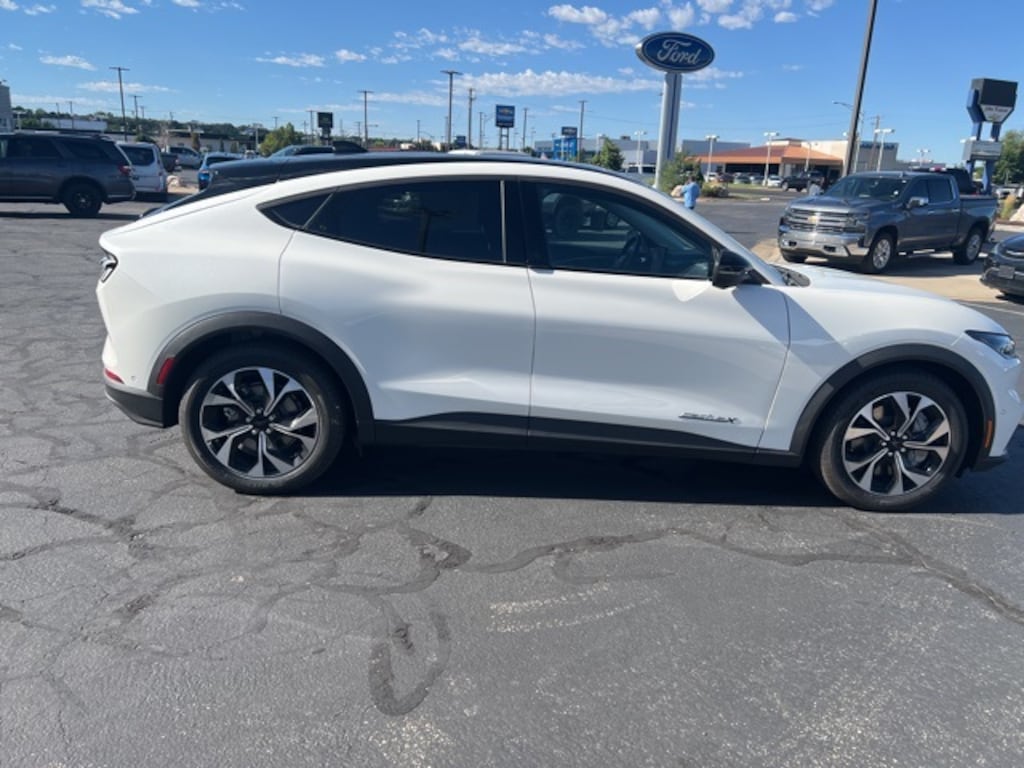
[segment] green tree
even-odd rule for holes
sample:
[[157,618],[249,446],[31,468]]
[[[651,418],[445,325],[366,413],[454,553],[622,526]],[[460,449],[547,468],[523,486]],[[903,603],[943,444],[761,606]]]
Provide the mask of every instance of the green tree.
[[592,164],[608,169],[616,171],[623,171],[623,156],[618,146],[609,139],[605,138],[600,149],[594,156],[592,160]]
[[995,176],[994,181],[998,183],[1014,183],[1024,180],[1024,132],[1012,130],[1001,136],[1002,150],[1001,155],[995,166]]
[[683,182],[687,174],[692,174],[699,183],[703,181],[700,165],[694,156],[679,152],[666,165],[661,175],[659,189],[667,194],[677,185]]
[[260,154],[266,156],[283,148],[294,145],[300,145],[305,143],[305,139],[303,135],[297,132],[293,124],[289,122],[284,125],[269,131],[260,142],[259,149]]

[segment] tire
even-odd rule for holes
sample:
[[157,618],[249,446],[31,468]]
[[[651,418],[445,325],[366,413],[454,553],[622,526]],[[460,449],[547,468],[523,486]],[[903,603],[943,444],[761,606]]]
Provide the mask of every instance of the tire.
[[975,227],[970,230],[964,243],[953,251],[953,257],[956,264],[968,265],[974,262],[979,256],[983,242],[983,236],[981,228]]
[[799,254],[788,253],[785,251],[781,251],[782,258],[787,262],[792,263],[800,264],[805,263],[807,256]]
[[98,187],[87,182],[76,182],[67,186],[62,195],[61,201],[73,217],[96,217],[102,205],[103,197]]
[[929,500],[960,469],[967,443],[967,420],[964,409],[955,393],[939,378],[923,372],[909,371],[902,373],[889,373],[863,382],[841,397],[825,415],[811,453],[814,469],[825,486],[840,500],[859,509],[884,512],[899,512]]
[[338,455],[345,438],[347,423],[343,391],[334,376],[312,357],[273,345],[252,344],[216,353],[199,366],[189,379],[178,410],[184,441],[195,462],[215,481],[246,494],[273,494],[293,492],[313,482],[328,469]]
[[895,242],[893,236],[887,233],[879,233],[874,239],[867,255],[862,262],[862,270],[871,274],[881,274],[892,263],[895,253]]
[[788,183],[784,181],[781,185],[781,189],[784,191],[788,191],[790,187]]

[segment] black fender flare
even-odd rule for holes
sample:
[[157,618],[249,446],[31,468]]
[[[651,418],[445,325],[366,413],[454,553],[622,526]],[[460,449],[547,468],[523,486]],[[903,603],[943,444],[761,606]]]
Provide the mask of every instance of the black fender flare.
[[867,353],[848,363],[833,373],[817,390],[804,408],[791,439],[790,450],[797,455],[804,456],[820,418],[841,391],[854,381],[870,372],[889,367],[919,366],[936,373],[944,378],[963,400],[969,394],[974,400],[963,402],[973,429],[970,436],[963,467],[973,467],[986,457],[989,446],[985,444],[987,431],[984,426],[995,421],[995,405],[990,391],[982,374],[964,358],[947,349],[921,344],[907,344],[882,349]]
[[150,373],[146,391],[163,401],[164,425],[169,426],[177,421],[177,405],[189,373],[208,352],[228,345],[263,339],[298,345],[321,359],[338,377],[349,396],[360,442],[369,443],[374,441],[374,424],[372,404],[361,372],[349,356],[333,341],[323,333],[297,320],[270,312],[258,311],[237,311],[204,318],[175,335],[161,350]]

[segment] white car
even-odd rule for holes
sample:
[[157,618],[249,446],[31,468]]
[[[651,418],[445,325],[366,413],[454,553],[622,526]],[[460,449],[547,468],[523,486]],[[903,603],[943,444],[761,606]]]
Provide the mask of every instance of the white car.
[[132,179],[136,189],[137,196],[146,195],[162,201],[167,199],[168,185],[168,175],[164,166],[160,150],[156,145],[146,142],[133,142],[117,141],[118,145],[129,159],[132,165]]
[[[778,267],[763,262],[722,231],[660,193],[599,169],[523,158],[355,154],[352,167],[179,203],[101,236],[105,257],[97,295],[108,334],[102,355],[107,395],[135,420],[165,428],[180,423],[186,445],[198,464],[215,480],[244,493],[292,492],[330,468],[344,442],[621,449],[794,466],[807,462],[838,499],[862,509],[896,511],[924,502],[963,469],[983,469],[1002,460],[1024,411],[1016,389],[1022,369],[1012,340],[996,322],[969,308],[929,294],[825,269]],[[580,200],[574,227],[556,226],[551,197]]]

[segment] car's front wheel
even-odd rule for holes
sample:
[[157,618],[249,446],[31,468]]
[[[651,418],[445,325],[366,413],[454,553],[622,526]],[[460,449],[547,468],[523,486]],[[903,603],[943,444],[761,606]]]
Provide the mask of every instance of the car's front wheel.
[[966,448],[967,418],[962,404],[950,387],[932,374],[909,371],[901,374],[886,374],[857,385],[839,400],[826,416],[813,449],[816,472],[829,490],[842,501],[860,509],[893,512],[905,510],[930,498],[958,471]]
[[983,234],[980,228],[976,227],[971,229],[967,237],[962,245],[956,248],[953,252],[954,261],[958,264],[966,265],[974,262],[980,254],[983,243]]
[[876,236],[862,265],[864,271],[873,274],[881,273],[890,265],[894,257],[895,243],[893,236],[884,232]]
[[307,485],[320,476],[335,460],[345,438],[346,418],[342,391],[334,376],[310,356],[270,345],[248,345],[218,353],[202,363],[190,378],[179,407],[179,419],[187,449],[202,469],[216,481],[243,493],[262,494],[293,492]]

